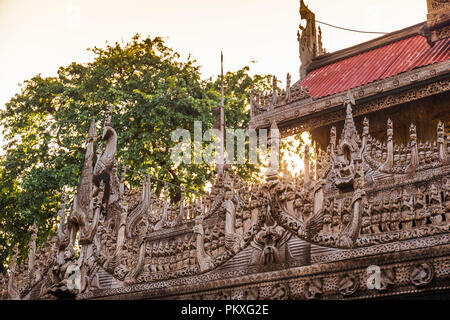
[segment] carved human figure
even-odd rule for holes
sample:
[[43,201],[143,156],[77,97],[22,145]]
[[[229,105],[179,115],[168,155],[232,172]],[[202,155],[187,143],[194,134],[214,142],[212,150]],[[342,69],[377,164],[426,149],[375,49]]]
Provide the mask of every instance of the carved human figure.
[[311,185],[307,186],[302,194],[302,201],[303,205],[302,209],[302,220],[305,221],[311,217],[313,209],[313,187],[314,186]]
[[437,141],[438,145],[437,149],[438,154],[438,158],[441,163],[446,164],[448,163],[448,157],[446,148],[445,143],[445,130],[444,123],[441,121],[438,122],[437,131]]
[[331,154],[333,154],[336,146],[336,127],[334,126],[332,126],[330,132],[330,150]]
[[365,117],[363,121],[363,136],[367,136],[368,138],[369,132],[369,121],[367,117]]
[[429,213],[426,207],[426,200],[424,192],[420,190],[418,190],[415,195],[414,207],[415,211],[415,222],[416,226],[420,227],[425,225],[427,221],[427,217],[429,216]]
[[197,263],[197,253],[196,249],[195,240],[191,240],[190,242],[189,253],[189,265],[191,269],[194,269],[196,267]]
[[371,210],[369,202],[364,198],[362,206],[362,211],[361,228],[362,234],[370,234],[372,233],[371,224]]
[[340,213],[339,202],[335,200],[333,203],[332,220],[331,226],[334,234],[338,234],[340,232],[341,226],[341,220]]
[[372,203],[371,228],[372,232],[376,234],[381,232],[380,226],[381,222],[382,207],[383,207],[382,203],[379,199],[375,199],[371,201]]
[[248,231],[250,228],[252,223],[251,218],[251,210],[247,207],[248,208],[244,209],[242,217],[243,221],[243,231],[244,233]]
[[156,241],[152,243],[151,249],[152,247],[151,254],[151,259],[149,271],[152,273],[156,273],[158,270],[157,271],[158,260],[157,254],[158,256],[158,245]]
[[442,213],[443,213],[441,201],[441,196],[439,191],[435,184],[432,184],[430,190],[430,196],[429,200],[430,206],[429,204],[430,210],[430,218],[433,223],[433,224],[437,225],[441,223],[442,223],[443,219]]
[[444,195],[444,206],[446,222],[450,222],[450,177],[448,177],[443,185]]
[[53,294],[58,296],[62,292],[73,294],[77,294],[79,287],[78,289],[74,288],[70,285],[70,281],[69,278],[74,270],[78,269],[77,265],[74,261],[75,253],[72,247],[70,246],[65,249],[64,254],[64,260],[62,264],[55,265],[53,268],[53,271],[59,281],[59,282],[52,287],[51,290]]
[[225,187],[225,203],[224,201],[225,209],[225,229],[226,247],[229,249],[237,249],[240,243],[241,235],[236,232],[236,199],[233,192],[232,187],[229,183]]
[[381,217],[381,229],[383,232],[387,232],[390,231],[389,224],[390,226],[391,217],[390,204],[390,200],[388,196],[386,196],[383,200],[382,210]]
[[395,194],[394,195],[391,201],[390,209],[391,213],[390,220],[390,230],[393,231],[399,231],[400,227],[401,215],[400,207],[401,205],[401,198]]
[[404,229],[409,230],[413,228],[413,223],[415,216],[415,214],[412,202],[410,196],[406,190],[404,190],[402,195],[401,210],[401,217],[402,229]]
[[346,225],[350,222],[350,218],[352,211],[352,199],[350,198],[345,198],[343,203],[341,215],[342,220],[342,224],[345,226]]
[[331,234],[332,232],[331,227],[332,221],[332,217],[333,203],[328,199],[327,198],[323,211],[324,211],[323,214],[324,224],[323,228],[322,233],[327,234]]
[[382,170],[387,172],[391,170],[393,168],[394,162],[394,157],[393,136],[393,123],[391,119],[388,119],[387,124],[387,140],[385,161],[381,169]]

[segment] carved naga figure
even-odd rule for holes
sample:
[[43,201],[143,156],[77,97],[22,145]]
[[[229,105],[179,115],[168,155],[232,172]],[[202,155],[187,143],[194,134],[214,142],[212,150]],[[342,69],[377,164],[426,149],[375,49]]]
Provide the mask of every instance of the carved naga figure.
[[75,197],[73,201],[68,221],[70,232],[70,240],[72,244],[74,243],[76,234],[81,229],[81,236],[85,233],[89,218],[92,218],[91,202],[93,197],[92,190],[92,163],[94,151],[93,150],[93,146],[96,136],[95,122],[92,120],[89,130],[84,163],[82,173]]

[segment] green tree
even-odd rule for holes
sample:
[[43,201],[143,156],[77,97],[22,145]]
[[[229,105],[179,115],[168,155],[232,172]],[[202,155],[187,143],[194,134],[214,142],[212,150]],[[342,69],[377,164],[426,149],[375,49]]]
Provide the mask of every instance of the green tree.
[[[142,39],[137,34],[129,43],[108,45],[104,48],[92,48],[95,56],[92,62],[85,64],[73,63],[66,67],[59,68],[57,76],[44,78],[39,75],[23,83],[21,91],[6,104],[6,110],[2,111],[0,123],[4,128],[5,153],[0,159],[0,262],[0,271],[4,271],[6,259],[11,253],[13,244],[19,241],[22,255],[26,256],[26,249],[32,224],[36,223],[39,228],[38,242],[44,241],[55,225],[57,212],[63,191],[73,195],[79,180],[84,156],[84,144],[91,119],[96,120],[99,136],[105,115],[106,105],[110,103],[114,105],[112,123],[118,134],[118,162],[128,167],[127,181],[137,184],[140,179],[138,172],[149,173],[156,178],[201,191],[215,168],[207,164],[174,166],[170,159],[171,133],[176,128],[186,129],[193,133],[194,121],[203,121],[203,131],[211,127],[215,120],[212,110],[220,103],[220,79],[201,80],[199,65],[189,57],[185,62],[158,37]],[[270,76],[249,76],[249,66],[235,72],[228,72],[224,78],[227,127],[245,128],[249,122],[248,101],[252,84],[266,90],[270,84]],[[240,171],[243,176],[250,176],[255,167],[244,165]]]

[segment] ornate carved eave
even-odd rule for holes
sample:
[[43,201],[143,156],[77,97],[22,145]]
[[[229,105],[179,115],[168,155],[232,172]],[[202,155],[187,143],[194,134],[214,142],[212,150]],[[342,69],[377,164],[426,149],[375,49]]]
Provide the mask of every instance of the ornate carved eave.
[[[356,107],[353,113],[356,117],[373,111],[380,110],[433,95],[449,91],[450,87],[450,60],[438,63],[409,71],[396,76],[381,80],[358,87],[351,90],[356,100]],[[291,102],[285,105],[255,116],[250,122],[249,127],[256,129],[269,128],[272,121],[276,120],[282,136],[286,136],[312,129],[343,120],[345,116],[342,104],[347,94],[345,91],[337,94],[315,100],[303,99]],[[385,100],[389,96],[389,103]],[[339,110],[339,114],[333,114]]]
[[[273,271],[252,273],[248,269],[238,270],[231,274],[220,272],[211,272],[199,276],[163,281],[155,283],[136,284],[131,286],[81,294],[76,299],[171,299],[175,298],[190,299],[215,298],[218,293],[228,290],[239,299],[243,299],[243,293],[250,286],[261,292],[263,288],[286,284],[289,289],[289,299],[307,299],[308,297],[303,289],[306,283],[313,279],[319,279],[329,284],[322,290],[321,299],[356,299],[373,298],[439,290],[445,290],[450,288],[450,281],[446,275],[450,261],[450,239],[448,235],[436,236],[436,246],[421,247],[421,242],[412,241],[404,248],[387,245],[375,247],[377,254],[366,252],[366,256],[350,259],[349,255],[343,252],[338,259],[311,265]],[[378,265],[382,270],[393,269],[393,283],[383,290],[369,289],[365,285],[368,274],[366,268],[374,264]],[[355,292],[348,296],[342,293],[339,287],[339,280],[345,275],[354,275],[363,280]],[[432,282],[422,284],[411,278],[414,269],[423,264],[430,265]],[[266,297],[259,296],[259,299],[271,299],[270,295]]]

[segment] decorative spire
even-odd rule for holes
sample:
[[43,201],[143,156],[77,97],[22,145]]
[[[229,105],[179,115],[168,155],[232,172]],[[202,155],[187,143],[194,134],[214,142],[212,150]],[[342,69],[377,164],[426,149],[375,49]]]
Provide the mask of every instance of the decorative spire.
[[287,73],[286,80],[286,102],[290,101],[291,97],[291,89],[290,91],[291,83],[291,77],[290,73]]
[[305,4],[303,0],[300,0],[300,7],[299,11],[301,20],[306,20],[306,25],[304,28],[300,23],[299,28],[301,29],[297,31],[297,38],[299,42],[299,55],[301,63],[300,72],[300,77],[303,81],[307,74],[307,69],[311,62],[313,58],[319,55],[319,47],[317,34],[316,27],[316,22],[315,15]]
[[275,76],[273,76],[272,83],[272,100],[270,105],[270,109],[273,110],[277,104],[278,100],[277,87],[277,77]]
[[[360,143],[360,138],[355,126],[352,113],[352,108],[355,104],[355,100],[351,92],[349,91],[348,90],[346,98],[344,100],[344,105],[346,109],[346,116],[344,124],[344,126],[341,138],[341,142],[345,140],[350,143],[351,142],[353,138],[354,139],[356,143]],[[354,149],[356,150],[357,146],[353,145]]]
[[448,37],[448,26],[450,22],[450,1],[446,0],[427,0],[427,7],[428,11],[427,18],[427,23],[423,31],[430,45],[433,45],[435,42]]

